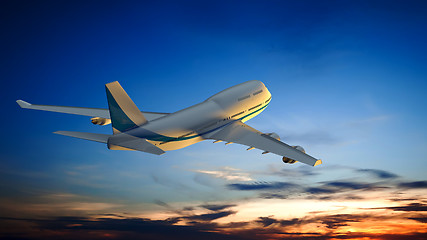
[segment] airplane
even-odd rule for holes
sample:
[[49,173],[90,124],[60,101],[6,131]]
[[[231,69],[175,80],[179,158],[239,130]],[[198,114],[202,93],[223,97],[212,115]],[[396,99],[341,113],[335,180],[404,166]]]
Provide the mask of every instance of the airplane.
[[275,133],[264,133],[257,130],[244,123],[262,112],[269,104],[271,100],[271,94],[262,82],[257,80],[251,80],[226,89],[197,104],[173,113],[148,112],[140,111],[128,95],[117,81],[106,84],[105,87],[109,109],[40,105],[31,104],[22,100],[16,101],[21,108],[40,110],[88,116],[90,116],[93,124],[102,126],[112,124],[113,134],[106,134],[65,131],[57,131],[53,133],[107,144],[108,149],[115,150],[135,150],[158,155],[163,154],[167,151],[180,149],[204,140],[214,140],[214,143],[223,142],[227,145],[233,143],[247,145],[247,150],[258,149],[263,150],[262,154],[271,153],[281,156],[284,163],[292,164],[298,161],[313,166],[320,165],[322,161],[307,154],[302,146],[291,146],[281,141],[279,135]]

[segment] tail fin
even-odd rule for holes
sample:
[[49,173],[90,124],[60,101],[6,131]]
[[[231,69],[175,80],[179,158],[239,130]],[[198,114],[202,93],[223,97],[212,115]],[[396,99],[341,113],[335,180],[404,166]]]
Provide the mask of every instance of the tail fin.
[[113,82],[105,85],[111,121],[112,121],[113,133],[115,134],[120,132],[124,132],[138,126],[145,124],[147,121],[144,116],[117,81]]

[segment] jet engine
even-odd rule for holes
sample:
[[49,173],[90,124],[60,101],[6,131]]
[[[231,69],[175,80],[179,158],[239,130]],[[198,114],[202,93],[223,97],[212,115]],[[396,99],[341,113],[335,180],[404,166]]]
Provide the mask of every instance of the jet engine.
[[[298,161],[295,160],[290,158],[284,157],[282,159],[283,162],[288,164],[292,164]],[[297,150],[301,151],[301,152],[305,153],[305,151],[303,147],[296,145],[298,146],[291,146]]]
[[280,137],[277,133],[271,132],[273,133],[265,133],[265,135],[267,135],[276,139],[280,141]]
[[297,145],[295,146],[291,146],[294,148],[304,153],[305,153],[305,149],[302,147]]
[[95,118],[91,118],[91,122],[96,125],[101,125],[101,126],[110,124],[111,123],[111,119],[109,119],[98,117],[93,117]]
[[282,160],[283,162],[288,164],[292,164],[296,162],[297,161],[286,157],[283,157]]

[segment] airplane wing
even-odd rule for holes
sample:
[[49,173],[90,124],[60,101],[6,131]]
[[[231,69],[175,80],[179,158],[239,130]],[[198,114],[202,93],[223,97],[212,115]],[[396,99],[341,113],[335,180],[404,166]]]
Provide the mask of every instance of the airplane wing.
[[300,151],[286,144],[249,126],[245,124],[240,121],[236,121],[228,125],[223,128],[203,136],[205,138],[219,140],[236,143],[242,144],[250,147],[254,147],[266,151],[298,161],[309,165],[314,166],[318,165],[322,163],[322,161]]
[[159,155],[166,153],[161,149],[150,143],[145,139],[135,137],[125,134],[110,135],[106,134],[92,133],[85,132],[63,131],[56,131],[55,134],[73,137],[107,144],[109,149],[117,149],[117,145],[118,146],[123,148],[119,150],[135,150],[149,153]]
[[[47,111],[64,113],[80,115],[94,117],[99,117],[107,119],[111,118],[110,117],[109,109],[93,108],[73,107],[63,106],[41,105],[31,104],[22,100],[17,100],[17,102],[21,108],[22,108]],[[151,121],[158,118],[168,115],[169,113],[146,112],[142,112],[148,121]]]

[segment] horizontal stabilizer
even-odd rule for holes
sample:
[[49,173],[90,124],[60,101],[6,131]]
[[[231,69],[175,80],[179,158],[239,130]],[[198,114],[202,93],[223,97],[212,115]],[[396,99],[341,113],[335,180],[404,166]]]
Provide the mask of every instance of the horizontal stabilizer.
[[112,136],[113,135],[94,133],[81,132],[65,131],[55,131],[57,132],[53,132],[56,134],[73,137],[87,140],[94,141],[102,143],[106,143],[108,142],[108,138]]
[[145,152],[157,155],[160,155],[165,153],[163,150],[154,145],[150,143],[145,139],[136,137],[121,133],[123,134],[117,134],[110,137],[109,136],[108,143],[107,142],[109,150],[110,149],[117,149],[117,146],[124,148]]

